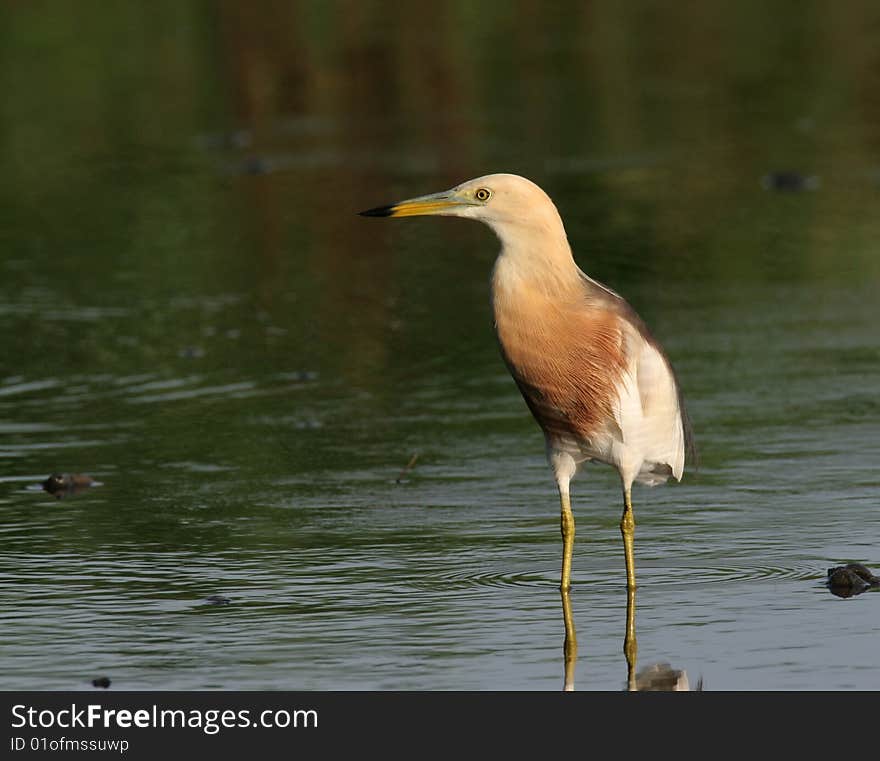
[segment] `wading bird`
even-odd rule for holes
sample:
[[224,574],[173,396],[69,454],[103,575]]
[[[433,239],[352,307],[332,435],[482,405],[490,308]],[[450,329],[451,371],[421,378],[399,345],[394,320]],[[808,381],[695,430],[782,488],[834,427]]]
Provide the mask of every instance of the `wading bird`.
[[635,663],[634,594],[636,584],[633,547],[635,526],[630,492],[633,482],[653,485],[682,477],[686,454],[691,448],[690,428],[675,375],[662,349],[632,307],[615,292],[587,276],[575,263],[560,215],[548,195],[533,182],[513,174],[494,174],[467,181],[449,190],[363,211],[363,216],[398,217],[421,215],[457,216],[482,221],[495,231],[501,243],[491,280],[491,297],[496,334],[506,365],[545,436],[547,456],[560,493],[563,548],[561,586],[566,634],[566,688],[572,688],[576,641],[569,599],[575,523],[570,504],[570,481],[583,461],[596,461],[616,467],[622,483],[624,508],[620,526],[624,544],[628,599],[627,633],[624,644],[633,684]]

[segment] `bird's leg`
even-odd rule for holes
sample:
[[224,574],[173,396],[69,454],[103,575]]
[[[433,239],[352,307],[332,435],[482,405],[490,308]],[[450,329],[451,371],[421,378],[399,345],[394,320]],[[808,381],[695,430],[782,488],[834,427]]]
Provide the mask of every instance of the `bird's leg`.
[[575,523],[571,507],[568,488],[560,485],[561,515],[561,532],[563,540],[563,557],[560,590],[565,593],[569,592],[571,585],[570,581],[575,531]]
[[637,645],[635,629],[635,605],[636,589],[628,586],[627,593],[626,630],[624,645],[624,652],[627,663],[627,683],[629,692],[636,690],[636,677]]
[[577,642],[570,598],[570,583],[575,527],[575,522],[571,508],[569,491],[567,483],[559,482],[561,509],[561,530],[563,541],[563,557],[560,590],[562,600],[565,631],[564,650],[564,691],[574,691],[574,675],[577,656]]
[[577,655],[577,642],[569,591],[561,589],[561,594],[565,629],[564,652],[564,691],[574,691],[574,678]]
[[635,524],[631,501],[630,488],[627,484],[624,489],[624,510],[620,525],[624,544],[627,580],[627,598],[626,631],[624,643],[624,653],[627,661],[628,687],[631,691],[635,689],[635,682],[637,651],[637,644],[635,626],[635,603],[636,589],[634,559],[634,534]]
[[635,576],[634,553],[634,537],[635,523],[631,500],[630,487],[624,488],[624,510],[621,520],[620,527],[624,544],[627,581],[627,585],[628,589],[635,589],[636,585]]

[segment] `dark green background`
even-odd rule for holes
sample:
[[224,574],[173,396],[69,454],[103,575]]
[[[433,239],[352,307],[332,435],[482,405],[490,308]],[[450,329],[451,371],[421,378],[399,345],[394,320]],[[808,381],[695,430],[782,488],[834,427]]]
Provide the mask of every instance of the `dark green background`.
[[[711,689],[874,688],[880,673],[871,634],[880,622],[874,594],[841,600],[822,587],[826,567],[851,559],[878,566],[880,191],[880,9],[875,2],[453,2],[449,3],[161,2],[4,2],[0,9],[0,682],[3,689],[87,688],[99,674],[126,688],[556,689],[562,684],[558,508],[539,433],[497,355],[486,294],[496,241],[488,230],[460,220],[370,220],[355,212],[498,170],[524,174],[544,186],[560,208],[579,265],[629,299],[662,340],[682,379],[703,461],[680,485],[636,492],[640,663],[668,660]],[[573,484],[578,531],[572,596],[581,644],[579,688],[621,689],[625,593],[616,476],[608,469],[588,468]],[[53,471],[89,473],[103,485],[59,502],[35,486]],[[796,190],[774,189],[772,173],[786,171],[805,179]],[[229,597],[229,606],[206,603],[212,593]],[[416,467],[396,481],[414,453]]]

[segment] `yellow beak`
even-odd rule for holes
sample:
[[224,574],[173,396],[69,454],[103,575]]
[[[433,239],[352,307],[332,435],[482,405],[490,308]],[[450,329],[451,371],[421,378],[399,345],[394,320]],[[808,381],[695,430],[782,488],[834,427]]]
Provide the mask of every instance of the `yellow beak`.
[[447,214],[463,206],[472,205],[470,201],[457,195],[452,191],[444,191],[442,192],[418,197],[398,202],[390,205],[373,208],[358,213],[363,216],[384,217],[399,217],[423,215],[438,215]]

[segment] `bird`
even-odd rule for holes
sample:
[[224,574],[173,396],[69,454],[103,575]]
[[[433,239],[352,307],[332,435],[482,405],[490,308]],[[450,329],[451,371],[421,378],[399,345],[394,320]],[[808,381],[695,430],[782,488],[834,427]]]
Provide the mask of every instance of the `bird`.
[[624,651],[635,649],[634,625],[630,617],[636,585],[634,554],[635,522],[630,491],[635,482],[651,486],[682,477],[686,459],[693,458],[693,435],[678,379],[664,350],[632,306],[612,289],[588,276],[576,263],[559,211],[547,193],[535,183],[517,174],[499,173],[474,178],[447,190],[358,212],[367,217],[453,216],[481,221],[490,227],[501,243],[490,279],[490,296],[496,336],[503,360],[544,436],[546,454],[559,494],[563,548],[560,587],[563,596],[566,637],[576,644],[568,599],[575,532],[570,483],[585,462],[603,463],[617,469],[622,487],[623,507],[620,528],[623,539],[628,597],[628,625]]

